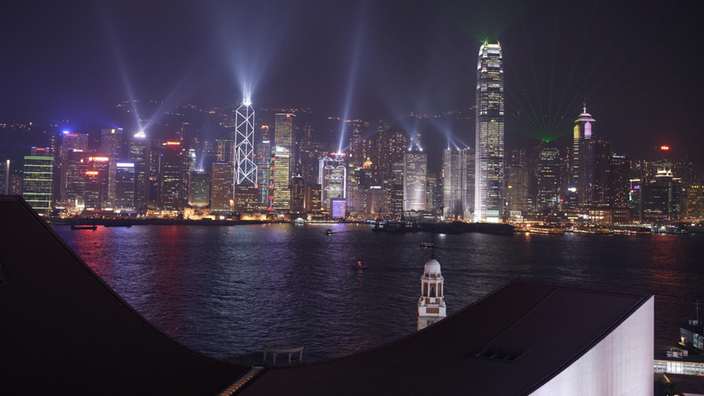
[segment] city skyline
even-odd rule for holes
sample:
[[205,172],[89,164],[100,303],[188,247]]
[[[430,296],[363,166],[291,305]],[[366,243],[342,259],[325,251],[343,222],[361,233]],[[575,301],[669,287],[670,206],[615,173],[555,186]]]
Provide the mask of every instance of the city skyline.
[[[695,113],[700,101],[694,93],[703,82],[689,58],[702,44],[685,4],[663,9],[647,3],[635,9],[598,1],[581,11],[579,6],[544,2],[523,4],[508,2],[489,5],[413,2],[401,8],[395,2],[355,3],[333,6],[312,1],[274,8],[271,3],[243,4],[236,14],[231,3],[171,6],[162,18],[143,23],[144,13],[133,13],[134,3],[86,5],[71,2],[56,8],[19,5],[3,28],[10,33],[20,24],[37,27],[32,34],[4,43],[0,50],[18,61],[8,65],[8,90],[1,96],[0,123],[68,121],[110,124],[109,108],[125,99],[164,102],[164,109],[171,109],[174,103],[198,103],[205,108],[236,103],[251,83],[254,108],[311,108],[320,114],[356,119],[402,121],[406,114],[436,114],[457,109],[468,113],[475,104],[471,67],[475,45],[498,37],[509,51],[504,60],[507,72],[506,134],[522,141],[523,136],[548,140],[570,132],[575,110],[586,100],[617,147],[635,141],[703,149]],[[677,74],[671,78],[658,56],[661,50],[672,51],[677,60]],[[31,69],[45,68],[49,73],[31,73],[22,65],[39,56],[50,57]],[[42,34],[61,20],[52,47],[42,41]],[[471,141],[474,127],[452,132],[459,140]],[[565,21],[579,9],[584,21],[573,29]],[[176,19],[188,20],[185,30],[178,33],[167,23]],[[159,46],[170,32],[178,46]],[[330,34],[324,39],[313,35],[322,24]],[[381,17],[393,21],[397,32],[377,22]],[[344,31],[326,24],[341,24],[350,27]],[[154,3],[142,11],[157,11],[160,7]],[[437,133],[451,133],[440,124]],[[272,53],[285,62],[272,62]],[[123,26],[140,26],[135,30],[119,28]],[[418,48],[412,54],[404,48]]]

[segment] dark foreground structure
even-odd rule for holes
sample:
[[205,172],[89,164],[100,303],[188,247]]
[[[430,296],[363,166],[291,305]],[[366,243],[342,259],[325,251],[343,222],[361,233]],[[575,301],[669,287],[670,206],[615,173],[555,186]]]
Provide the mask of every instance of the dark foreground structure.
[[531,395],[653,395],[653,297],[520,282],[510,283],[441,322],[391,344],[351,356],[307,365],[256,369],[221,362],[191,351],[154,328],[103,282],[20,197],[0,197],[0,394],[143,395],[208,395],[229,394],[260,395],[289,394],[314,395],[410,394]]

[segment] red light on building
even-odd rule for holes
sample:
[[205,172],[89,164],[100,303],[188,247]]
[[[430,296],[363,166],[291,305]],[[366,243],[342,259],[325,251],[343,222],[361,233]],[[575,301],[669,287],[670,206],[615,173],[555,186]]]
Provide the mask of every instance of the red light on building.
[[664,145],[659,148],[663,151],[669,151],[670,147],[668,146],[667,146]]
[[64,135],[66,136],[73,137],[77,137],[77,134],[69,134],[71,133]]

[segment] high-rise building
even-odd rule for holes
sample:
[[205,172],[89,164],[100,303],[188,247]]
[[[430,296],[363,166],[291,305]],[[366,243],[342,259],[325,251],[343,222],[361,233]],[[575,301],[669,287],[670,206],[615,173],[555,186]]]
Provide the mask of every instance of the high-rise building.
[[182,188],[183,170],[182,157],[183,153],[180,141],[168,141],[162,144],[161,162],[161,166],[159,174],[160,178],[160,187],[159,206],[161,210],[172,211],[180,211],[182,208],[181,194]]
[[129,142],[129,156],[130,160],[135,166],[135,191],[134,195],[135,207],[139,208],[149,203],[150,189],[150,185],[149,180],[150,174],[149,170],[151,146],[151,140],[146,138],[144,132],[139,132],[132,137]]
[[0,193],[7,195],[9,195],[10,164],[10,160],[0,159]]
[[88,147],[88,134],[84,133],[72,133],[68,131],[64,131],[62,135],[62,141],[59,159],[60,165],[60,199],[63,203],[67,201],[67,193],[68,181],[66,177],[67,175],[68,165],[67,160],[69,155],[69,151],[87,151]]
[[560,209],[561,193],[561,172],[560,153],[559,148],[551,145],[541,148],[539,162],[537,172],[537,186],[536,209],[539,211],[554,211]]
[[212,164],[211,197],[211,211],[216,212],[234,212],[234,198],[233,200],[234,187],[233,183],[234,179],[234,167],[232,163],[226,162],[217,162]]
[[193,207],[201,208],[210,204],[210,200],[211,177],[210,172],[194,171],[188,172],[188,204]]
[[108,128],[106,129],[102,129],[101,142],[101,155],[115,159],[121,159],[123,155],[123,128]]
[[246,184],[257,185],[257,167],[255,162],[254,145],[255,111],[251,105],[250,92],[245,92],[245,96],[242,105],[236,110],[235,123],[235,152],[236,171],[235,184],[238,185]]
[[475,151],[473,148],[460,149],[461,174],[461,178],[460,182],[463,183],[461,189],[461,199],[463,203],[464,215],[464,219],[471,219],[470,214],[474,211],[475,199],[475,168],[476,164]]
[[504,78],[502,60],[502,47],[498,41],[490,44],[487,39],[480,48],[477,67],[476,112],[476,139],[475,198],[474,219],[478,222],[499,222],[503,215],[504,195]]
[[461,178],[462,168],[460,160],[460,150],[448,149],[443,150],[442,164],[443,163],[442,171],[443,193],[443,215],[447,217],[460,218],[463,213],[462,190],[463,184]]
[[508,168],[507,173],[507,206],[509,211],[525,213],[533,210],[532,200],[530,193],[530,184],[531,174],[530,170],[520,165],[516,165]]
[[332,211],[332,199],[346,198],[347,188],[347,170],[344,157],[339,154],[332,158],[327,155],[320,159],[319,166],[319,177],[318,182],[322,185],[321,194],[321,200],[324,210],[328,211]]
[[271,138],[269,128],[266,124],[260,127],[259,141],[255,145],[255,162],[257,166],[257,177],[259,189],[259,205],[265,207],[269,207],[269,184],[272,159],[272,149]]
[[49,150],[44,150],[39,152],[35,149],[32,155],[24,157],[24,168],[22,194],[23,198],[27,201],[38,214],[45,215],[50,215],[52,208],[54,158],[48,155],[35,155],[50,152]]
[[404,156],[404,167],[403,174],[404,180],[403,184],[404,198],[404,211],[423,211],[427,210],[426,194],[427,174],[427,154],[419,150],[408,151]]
[[611,160],[611,207],[616,208],[629,208],[629,186],[630,162],[626,156],[613,154]]
[[216,139],[216,162],[229,162],[235,164],[235,141],[231,139]]
[[295,170],[296,166],[295,166],[297,159],[295,155],[296,150],[294,132],[294,124],[295,114],[291,113],[277,113],[275,116],[275,134],[274,139],[277,152],[280,152],[288,155],[290,163],[289,168],[292,174]]
[[579,167],[580,175],[580,187],[578,191],[578,201],[580,206],[587,207],[606,207],[610,205],[611,201],[611,171],[612,153],[609,138],[592,136],[590,138],[581,140],[579,149],[580,151]]
[[291,188],[291,212],[296,213],[305,212],[305,185],[303,177],[300,175],[294,175],[292,179]]
[[277,146],[273,164],[273,196],[273,209],[279,211],[289,211],[291,206],[291,169],[290,154],[284,152],[284,147]]
[[588,182],[585,176],[585,170],[582,169],[586,164],[583,152],[584,141],[592,139],[592,125],[595,121],[590,114],[586,112],[586,105],[584,105],[583,112],[575,121],[575,125],[573,131],[573,139],[572,152],[570,157],[572,178],[568,188],[569,196],[567,199],[569,207],[573,208],[579,205],[588,205]]
[[115,164],[116,170],[115,187],[116,195],[114,208],[119,209],[131,209],[135,208],[135,183],[136,179],[135,172],[135,164],[130,162],[119,162]]
[[85,172],[85,186],[83,199],[85,208],[95,210],[106,209],[112,207],[112,203],[109,197],[109,188],[111,183],[110,172],[112,162],[110,157],[96,156],[88,157],[88,168]]

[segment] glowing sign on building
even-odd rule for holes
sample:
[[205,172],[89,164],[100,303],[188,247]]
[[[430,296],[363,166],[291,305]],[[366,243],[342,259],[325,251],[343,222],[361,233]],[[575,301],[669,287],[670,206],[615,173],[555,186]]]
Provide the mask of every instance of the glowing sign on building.
[[172,146],[180,145],[181,143],[177,141],[167,141],[167,142],[163,144],[165,145]]
[[91,161],[104,162],[108,162],[109,160],[109,158],[107,157],[89,157],[90,162]]
[[663,151],[669,151],[670,149],[670,147],[665,145],[664,145],[659,148]]

